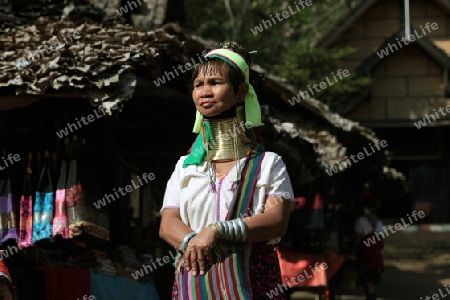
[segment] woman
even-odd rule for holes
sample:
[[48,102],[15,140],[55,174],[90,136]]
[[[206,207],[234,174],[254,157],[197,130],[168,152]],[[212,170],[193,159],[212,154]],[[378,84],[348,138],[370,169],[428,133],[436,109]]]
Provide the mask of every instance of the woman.
[[[286,232],[293,196],[290,180],[281,157],[274,153],[264,151],[262,144],[256,138],[255,127],[261,126],[261,111],[253,86],[249,83],[250,61],[248,53],[235,42],[227,42],[206,55],[206,60],[194,70],[192,97],[197,110],[194,132],[199,134],[189,154],[180,158],[168,183],[161,211],[160,237],[181,252],[176,261],[176,272],[172,299],[263,299],[281,283],[278,259],[273,247]],[[286,299],[283,293],[271,299]]]

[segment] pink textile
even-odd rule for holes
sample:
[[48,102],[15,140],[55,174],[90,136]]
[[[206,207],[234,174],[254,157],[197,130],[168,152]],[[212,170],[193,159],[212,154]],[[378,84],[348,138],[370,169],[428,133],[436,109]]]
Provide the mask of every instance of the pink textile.
[[53,237],[60,235],[62,237],[66,239],[70,238],[69,237],[69,225],[68,218],[66,210],[65,198],[66,190],[64,189],[59,189],[56,191],[55,206],[55,216],[53,220],[53,225],[52,229],[53,233]]
[[295,204],[294,208],[296,209],[300,209],[304,207],[306,204],[306,197],[295,197]]
[[[293,287],[310,287],[327,286],[327,281],[331,279],[344,263],[345,257],[342,255],[328,254],[324,255],[318,254],[304,254],[285,249],[277,249],[278,256],[280,264],[282,279],[284,284],[288,284]],[[297,278],[297,284],[292,280],[292,276]],[[299,278],[300,274],[304,277]]]
[[[277,251],[280,263],[281,273],[283,283],[292,287],[308,287],[327,286],[327,275],[322,263],[324,262],[323,258],[319,255],[308,255],[296,253],[288,250],[283,249],[282,252]],[[291,280],[293,276],[298,280]],[[315,268],[316,264],[318,268]]]
[[323,209],[323,201],[319,194],[317,192],[316,195],[315,195],[313,204],[312,209]]
[[26,196],[22,195],[20,202],[20,226],[18,246],[23,247],[33,246],[32,239],[32,225],[33,219],[32,196]]

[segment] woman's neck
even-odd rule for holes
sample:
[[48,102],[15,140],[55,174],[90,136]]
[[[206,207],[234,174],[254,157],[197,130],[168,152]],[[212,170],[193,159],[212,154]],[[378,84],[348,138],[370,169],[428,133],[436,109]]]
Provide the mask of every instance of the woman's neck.
[[236,160],[246,156],[255,143],[247,137],[245,133],[245,113],[243,104],[228,110],[217,116],[204,119],[208,123],[211,130],[211,136],[209,141],[204,141],[207,146],[207,154],[205,159],[209,161],[225,161]]

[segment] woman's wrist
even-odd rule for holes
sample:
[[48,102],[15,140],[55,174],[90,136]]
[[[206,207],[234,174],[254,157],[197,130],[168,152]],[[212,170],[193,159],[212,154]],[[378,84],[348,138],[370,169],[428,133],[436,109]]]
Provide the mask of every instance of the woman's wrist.
[[214,223],[210,225],[210,227],[213,233],[216,240],[219,240],[221,238],[221,234],[220,229],[217,224],[218,223]]
[[246,224],[242,218],[237,218],[237,219],[226,221],[220,221],[213,224],[210,226],[214,226],[218,231],[220,235],[220,239],[227,242],[235,242],[242,243],[246,241],[248,233],[248,228]]
[[196,232],[193,232],[186,234],[180,246],[179,251],[182,255],[183,254],[186,252],[189,241],[196,236]]

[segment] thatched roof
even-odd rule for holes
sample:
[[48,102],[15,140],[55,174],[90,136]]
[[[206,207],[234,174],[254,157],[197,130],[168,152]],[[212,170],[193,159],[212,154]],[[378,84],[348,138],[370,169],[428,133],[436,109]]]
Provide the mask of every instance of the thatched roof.
[[98,8],[88,5],[69,10],[61,3],[36,10],[32,7],[25,11],[13,14],[0,11],[0,45],[3,50],[0,54],[0,88],[7,88],[3,99],[18,95],[28,103],[41,97],[55,96],[88,98],[94,103],[101,103],[107,111],[115,103],[119,104],[131,98],[136,87],[136,73],[143,68],[151,73],[146,76],[156,78],[160,76],[162,71],[179,62],[183,55],[195,55],[193,48],[202,46],[184,34],[179,32],[175,25],[153,31],[143,32],[132,26],[115,22],[114,18],[107,19]]

